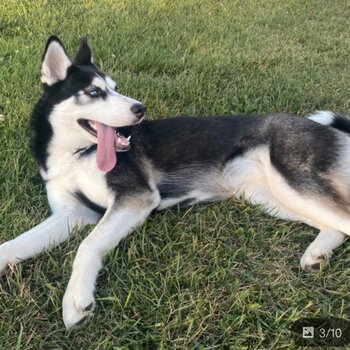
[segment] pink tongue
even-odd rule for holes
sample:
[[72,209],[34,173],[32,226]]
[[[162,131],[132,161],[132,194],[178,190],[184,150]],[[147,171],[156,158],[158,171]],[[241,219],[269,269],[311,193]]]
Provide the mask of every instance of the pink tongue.
[[115,141],[116,135],[115,130],[111,127],[101,123],[95,122],[96,129],[97,133],[97,160],[96,158],[98,168],[104,172],[108,172],[112,170],[115,166],[117,161],[115,146]]

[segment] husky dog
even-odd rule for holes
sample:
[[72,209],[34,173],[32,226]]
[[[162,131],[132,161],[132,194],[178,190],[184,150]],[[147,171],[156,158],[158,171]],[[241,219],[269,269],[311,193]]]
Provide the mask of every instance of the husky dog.
[[329,257],[334,249],[339,246],[350,233],[350,121],[341,115],[329,112],[320,112],[308,118],[279,114],[263,116],[188,118],[184,117],[142,122],[146,109],[142,103],[116,92],[116,83],[93,64],[91,51],[85,39],[81,40],[79,51],[72,62],[58,37],[50,37],[46,45],[41,66],[42,95],[33,111],[31,125],[31,147],[45,185],[52,215],[37,226],[0,246],[0,271],[4,272],[7,266],[29,258],[66,240],[71,230],[89,224],[98,224],[79,246],[73,265],[72,273],[63,300],[63,320],[67,328],[82,324],[95,308],[94,289],[104,253],[115,246],[134,229],[143,223],[151,212],[176,205],[191,205],[195,203],[217,201],[228,197],[245,195],[251,203],[263,205],[270,214],[283,219],[299,220],[321,231],[301,258],[301,267],[306,270],[318,269],[322,258]]

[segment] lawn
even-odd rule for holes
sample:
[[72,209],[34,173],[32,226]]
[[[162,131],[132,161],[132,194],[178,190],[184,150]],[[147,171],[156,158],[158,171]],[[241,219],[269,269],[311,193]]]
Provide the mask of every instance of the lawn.
[[[214,1],[188,0],[166,1],[127,0],[27,1],[7,0],[0,3],[0,241],[11,239],[38,223],[49,214],[44,188],[28,147],[28,124],[31,110],[40,93],[39,68],[46,39],[52,34],[59,35],[71,55],[75,54],[80,36],[88,36],[96,64],[116,80],[121,92],[141,100],[148,106],[148,118],[155,119],[180,115],[223,115],[278,112],[286,111],[304,115],[319,109],[350,111],[350,43],[349,28],[350,4],[344,0],[278,0]],[[243,200],[230,200],[213,205],[168,210],[151,216],[147,222],[107,255],[97,285],[97,307],[94,316],[84,328],[66,332],[61,317],[61,302],[78,244],[88,232],[88,228],[71,236],[68,242],[19,265],[0,280],[0,349],[291,349],[295,347],[289,331],[292,323],[301,317],[350,317],[350,281],[349,244],[345,243],[336,253],[332,261],[315,274],[303,273],[299,267],[299,259],[317,231],[299,223],[292,223],[268,217],[259,207],[253,207]]]

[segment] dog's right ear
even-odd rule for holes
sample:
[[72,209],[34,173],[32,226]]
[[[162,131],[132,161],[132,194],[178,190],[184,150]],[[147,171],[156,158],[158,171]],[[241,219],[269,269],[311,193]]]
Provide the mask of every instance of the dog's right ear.
[[57,82],[65,79],[67,75],[67,70],[72,64],[65,50],[63,45],[59,39],[55,36],[51,36],[48,40],[46,44],[45,51],[42,59],[41,70],[41,82],[49,86],[53,85]]

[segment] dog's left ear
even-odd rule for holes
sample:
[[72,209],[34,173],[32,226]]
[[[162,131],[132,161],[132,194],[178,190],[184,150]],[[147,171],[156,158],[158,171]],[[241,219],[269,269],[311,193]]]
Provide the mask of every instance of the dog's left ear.
[[93,64],[93,61],[92,52],[87,42],[87,38],[86,37],[82,37],[80,40],[80,45],[79,50],[74,60],[74,63],[78,65],[89,65]]

